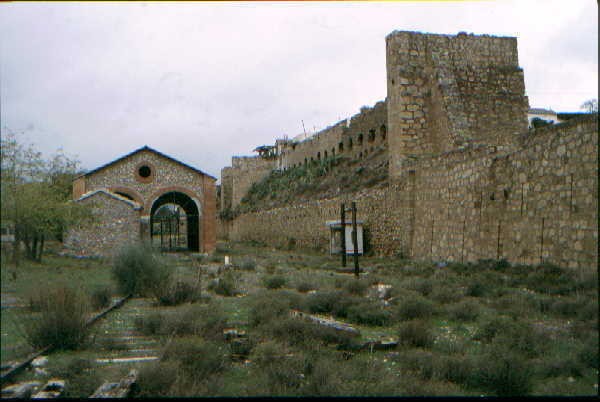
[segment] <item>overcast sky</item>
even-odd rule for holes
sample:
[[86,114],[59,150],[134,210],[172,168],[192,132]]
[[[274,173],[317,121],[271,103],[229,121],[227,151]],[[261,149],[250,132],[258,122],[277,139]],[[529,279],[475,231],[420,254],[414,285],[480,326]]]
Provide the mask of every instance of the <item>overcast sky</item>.
[[362,105],[371,105],[386,98],[385,36],[396,29],[448,34],[467,32],[518,37],[519,63],[524,70],[526,90],[531,107],[551,108],[556,111],[577,111],[585,100],[598,97],[598,12],[597,0],[520,1],[291,3],[245,2],[217,3],[10,3],[0,4],[0,112],[2,131],[23,132],[25,138],[48,156],[59,147],[82,162],[83,167],[90,170],[146,144],[219,178],[221,168],[230,164],[232,155],[251,155],[255,146],[274,143],[275,138],[303,133],[302,120],[307,130],[321,129],[358,112]]

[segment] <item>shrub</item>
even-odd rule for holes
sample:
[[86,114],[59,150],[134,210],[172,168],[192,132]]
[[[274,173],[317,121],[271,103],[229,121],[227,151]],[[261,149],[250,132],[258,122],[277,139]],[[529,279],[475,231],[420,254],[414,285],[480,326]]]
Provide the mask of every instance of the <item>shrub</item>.
[[86,324],[88,317],[88,306],[87,299],[80,291],[63,286],[55,288],[43,288],[40,292],[40,314],[36,314],[23,320],[25,337],[28,343],[35,348],[53,345],[60,349],[73,349],[79,346],[85,339],[89,331]]
[[407,287],[412,290],[416,291],[420,293],[424,296],[428,296],[432,292],[433,288],[433,283],[430,279],[418,278],[410,280]]
[[404,323],[400,326],[399,333],[399,344],[406,346],[428,348],[432,346],[435,338],[433,332],[431,324],[422,320],[412,320]]
[[422,379],[427,380],[432,378],[434,370],[434,363],[433,354],[429,351],[421,349],[410,349],[401,354],[401,358],[400,359],[402,366],[410,371],[417,373]]
[[524,280],[524,284],[531,289],[541,293],[565,295],[580,288],[580,281],[575,272],[575,271],[549,263],[543,263],[532,269],[530,268],[528,275]]
[[91,299],[91,306],[94,311],[100,310],[106,308],[110,306],[112,299],[112,290],[108,287],[101,287],[96,289],[92,292]]
[[544,346],[544,340],[539,338],[530,325],[501,316],[484,322],[480,324],[480,329],[474,334],[474,339],[492,343],[495,347],[499,348],[503,347],[514,351],[525,356],[534,356],[540,353]]
[[52,369],[51,374],[52,376],[65,379],[67,385],[64,392],[60,397],[73,398],[85,398],[90,396],[96,389],[101,382],[101,378],[94,368],[93,362],[87,359],[81,358],[76,358],[69,361],[65,366]]
[[201,297],[201,293],[199,288],[197,285],[193,285],[186,282],[177,281],[163,288],[158,295],[158,300],[161,305],[169,306],[178,305],[187,302],[193,302],[198,301]]
[[225,344],[216,342],[207,341],[194,337],[174,338],[165,348],[161,360],[165,362],[172,361],[178,361],[181,367],[187,374],[200,379],[207,376],[224,371],[229,366],[229,358]]
[[385,310],[379,305],[375,303],[365,301],[356,305],[352,305],[348,308],[347,317],[350,321],[360,324],[375,326],[383,326],[388,325],[391,319],[391,314],[389,311]]
[[179,336],[192,335],[200,336],[206,339],[213,340],[219,340],[223,339],[223,330],[227,325],[227,321],[226,316],[220,306],[215,303],[209,303],[205,305],[194,304],[190,306],[182,311],[176,313],[172,313],[165,316],[161,331],[166,334]]
[[582,348],[577,355],[578,360],[587,367],[589,367],[598,370],[600,361],[598,343],[598,332],[596,331],[593,335],[586,339]]
[[474,334],[474,339],[486,342],[490,342],[496,335],[508,329],[512,324],[514,322],[505,316],[494,316],[493,318],[480,322],[478,331]]
[[249,310],[249,326],[256,327],[268,323],[276,319],[287,315],[291,307],[290,300],[286,297],[280,297],[282,294],[274,295],[265,291],[254,296],[251,302]]
[[533,331],[530,325],[522,323],[515,322],[496,335],[492,341],[492,343],[495,347],[508,349],[517,353],[522,356],[533,357],[542,352],[547,342]]
[[248,271],[254,271],[256,268],[257,264],[255,260],[251,258],[243,258],[239,264],[240,265],[236,265],[237,268]]
[[463,298],[462,292],[460,289],[450,285],[441,285],[434,288],[429,297],[439,303],[445,304],[457,302]]
[[158,313],[153,313],[145,316],[137,317],[134,321],[134,325],[136,330],[141,333],[145,335],[153,335],[160,334],[164,320],[162,314]]
[[350,296],[340,291],[334,291],[332,292],[319,292],[309,295],[306,301],[306,308],[312,313],[330,313],[337,317],[344,318],[348,317],[349,308],[354,305],[360,304],[364,302],[363,298]]
[[169,391],[171,387],[177,380],[179,369],[179,364],[175,361],[171,361],[169,362],[154,362],[141,367],[136,383],[137,383],[137,391],[135,396],[144,398],[151,397],[165,397],[170,395]]
[[273,276],[268,276],[264,278],[263,277],[263,282],[266,288],[271,289],[277,289],[283,287],[286,283],[286,278],[280,275],[277,275]]
[[395,309],[395,315],[401,320],[421,319],[431,317],[434,313],[435,309],[434,304],[430,301],[421,297],[410,298],[401,299]]
[[490,290],[489,286],[485,283],[479,280],[473,280],[467,287],[466,294],[467,296],[476,297],[482,297],[488,294],[489,294]]
[[308,292],[312,290],[317,290],[318,286],[311,282],[307,280],[306,280],[299,282],[296,286],[296,288],[299,292],[304,293]]
[[226,273],[221,277],[214,280],[209,283],[208,289],[211,290],[217,294],[224,296],[235,296],[238,292],[235,279],[232,272],[226,270]]
[[502,348],[492,348],[475,360],[474,366],[470,377],[468,381],[470,386],[479,387],[492,392],[499,396],[510,396],[527,395],[531,389],[531,378],[532,372],[523,356],[508,349]]
[[263,383],[264,393],[280,396],[293,394],[297,392],[303,381],[305,363],[305,359],[304,355],[298,352],[291,354],[285,345],[277,342],[269,341],[256,346],[250,357],[250,359],[257,365],[259,382]]
[[368,284],[366,282],[354,279],[347,281],[347,282],[345,286],[346,291],[350,294],[359,296],[363,296],[366,292],[368,288]]
[[271,327],[271,332],[277,338],[285,341],[291,345],[312,345],[316,342],[326,344],[340,344],[344,346],[349,345],[353,343],[353,335],[345,331],[339,331],[333,328],[320,325],[299,319],[286,318],[273,323]]
[[149,245],[145,244],[136,244],[123,247],[114,259],[112,271],[113,275],[117,282],[120,291],[124,294],[132,294],[145,296],[150,295],[155,295],[165,283],[169,283],[170,274],[169,270],[158,257]]
[[447,309],[450,317],[455,320],[465,322],[472,321],[476,320],[480,313],[481,309],[480,304],[472,300],[464,300],[460,302],[450,306]]
[[460,384],[466,384],[471,376],[472,375],[473,365],[471,359],[461,355],[453,356],[455,355],[448,356],[442,355],[434,362],[434,373],[435,377],[455,383]]

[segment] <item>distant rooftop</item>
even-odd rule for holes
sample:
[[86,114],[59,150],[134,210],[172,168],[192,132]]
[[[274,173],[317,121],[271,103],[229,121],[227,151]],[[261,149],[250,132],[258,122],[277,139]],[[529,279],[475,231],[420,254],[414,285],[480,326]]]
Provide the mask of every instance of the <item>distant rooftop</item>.
[[530,108],[528,112],[530,114],[543,114],[554,115],[557,113],[552,110],[540,108]]

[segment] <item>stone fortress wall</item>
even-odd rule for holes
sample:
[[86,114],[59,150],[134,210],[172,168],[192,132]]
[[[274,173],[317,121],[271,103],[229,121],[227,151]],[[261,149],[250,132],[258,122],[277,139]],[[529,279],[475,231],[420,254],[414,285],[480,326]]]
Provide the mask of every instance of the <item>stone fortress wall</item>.
[[[571,267],[595,267],[598,262],[598,115],[582,117],[557,125],[529,131],[527,125],[528,100],[525,94],[523,71],[518,67],[516,39],[461,34],[457,36],[394,32],[386,37],[388,97],[379,107],[388,115],[381,123],[388,129],[385,138],[389,161],[390,184],[387,188],[367,189],[335,198],[293,204],[285,207],[244,214],[227,223],[231,240],[254,240],[283,247],[293,238],[298,246],[327,250],[329,243],[329,231],[324,221],[338,218],[340,202],[357,201],[359,219],[364,219],[373,251],[382,255],[400,254],[422,260],[474,261],[483,258],[504,258],[516,263],[538,263],[543,260]],[[313,142],[314,146],[284,148],[279,168],[293,167],[323,147],[324,143]],[[347,141],[352,137],[355,157],[355,136],[367,127],[355,130],[344,138],[344,124],[338,123],[326,132],[347,149]]]
[[246,194],[252,185],[267,176],[276,166],[276,160],[260,157],[234,156],[232,159],[232,166],[222,169],[221,176],[221,194],[220,205],[221,211],[234,208],[239,205],[241,200]]
[[299,142],[278,139],[276,143],[278,159],[276,168],[283,170],[304,165],[313,161],[318,161],[337,156],[345,156],[351,159],[361,159],[378,149],[387,149],[387,110],[385,101],[380,101],[372,107],[363,107],[359,113],[346,120],[341,121],[332,126],[320,131],[311,137]]

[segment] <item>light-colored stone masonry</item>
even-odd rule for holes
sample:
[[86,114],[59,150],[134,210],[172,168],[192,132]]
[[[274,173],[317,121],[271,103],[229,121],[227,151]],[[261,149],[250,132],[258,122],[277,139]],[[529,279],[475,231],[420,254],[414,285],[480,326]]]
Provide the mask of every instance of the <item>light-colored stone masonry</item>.
[[259,157],[242,157],[234,156],[232,159],[232,166],[225,169],[225,173],[222,173],[222,182],[221,187],[222,191],[221,202],[222,206],[233,208],[239,205],[242,198],[246,195],[252,184],[259,181],[268,175],[275,167],[276,160]]
[[333,199],[320,200],[241,215],[231,223],[230,238],[234,240],[253,240],[284,247],[292,237],[298,246],[327,250],[330,233],[324,221],[338,218],[340,202],[355,200],[358,206],[358,219],[363,219],[370,234],[372,247],[377,254],[401,253],[417,259],[436,260],[473,261],[483,258],[504,258],[517,263],[538,263],[542,259],[569,267],[594,267],[597,263],[598,216],[597,177],[597,119],[592,116],[539,131],[522,141],[522,150],[499,153],[493,147],[479,146],[413,162],[405,175],[387,188],[360,192]]
[[402,174],[402,164],[407,158],[450,151],[466,144],[481,143],[507,148],[514,146],[518,135],[527,129],[528,100],[525,94],[523,71],[518,65],[516,38],[459,34],[455,36],[406,32],[394,32],[386,37],[387,71],[387,90],[390,160],[390,178]]
[[109,195],[104,192],[97,192],[91,196],[81,200],[82,204],[91,204],[95,220],[94,224],[86,224],[70,229],[65,236],[64,248],[83,256],[111,256],[123,245],[138,241],[140,236],[139,207],[137,208],[125,199]]
[[387,110],[385,101],[380,101],[372,107],[363,107],[359,113],[353,116],[348,120],[343,120],[330,127],[320,131],[311,137],[299,142],[287,140],[276,140],[278,156],[277,168],[283,170],[293,167],[301,166],[312,161],[317,161],[336,156],[344,156],[356,160],[361,159],[377,149],[387,150]]
[[[73,196],[76,201],[83,195],[96,190],[106,190],[112,193],[125,195],[140,204],[141,208],[136,212],[137,222],[131,230],[137,233],[139,237],[145,238],[149,236],[149,226],[152,207],[156,200],[165,193],[176,192],[184,194],[193,200],[198,209],[199,219],[199,226],[197,235],[200,251],[207,252],[213,251],[216,246],[216,190],[214,178],[154,150],[148,147],[144,147],[76,179],[73,184]],[[109,215],[102,213],[98,229],[99,238],[110,238],[113,233],[101,232],[107,227],[108,223],[103,223],[102,219],[110,219]],[[139,167],[146,165],[151,168],[151,176],[147,178],[140,177],[138,173]],[[75,243],[67,242],[73,252],[84,255],[87,251],[80,248],[73,248]],[[105,253],[112,253],[112,246],[104,245]]]
[[[359,207],[359,219],[364,219],[374,251],[380,254],[400,253],[417,259],[471,261],[483,258],[506,258],[515,263],[538,263],[543,260],[571,267],[593,267],[597,266],[598,224],[598,138],[597,115],[583,117],[559,125],[527,131],[527,101],[522,70],[518,65],[516,38],[503,38],[462,34],[454,36],[393,31],[386,39],[388,95],[385,102],[390,181],[388,189],[365,190],[333,199],[319,200],[242,215],[227,223],[229,236],[235,240],[255,240],[284,247],[293,236],[299,246],[327,249],[329,233],[324,221],[337,218],[340,202],[355,200]],[[293,166],[304,152],[315,152],[311,147],[287,154],[285,164]],[[339,124],[328,130],[342,138],[343,130]]]

